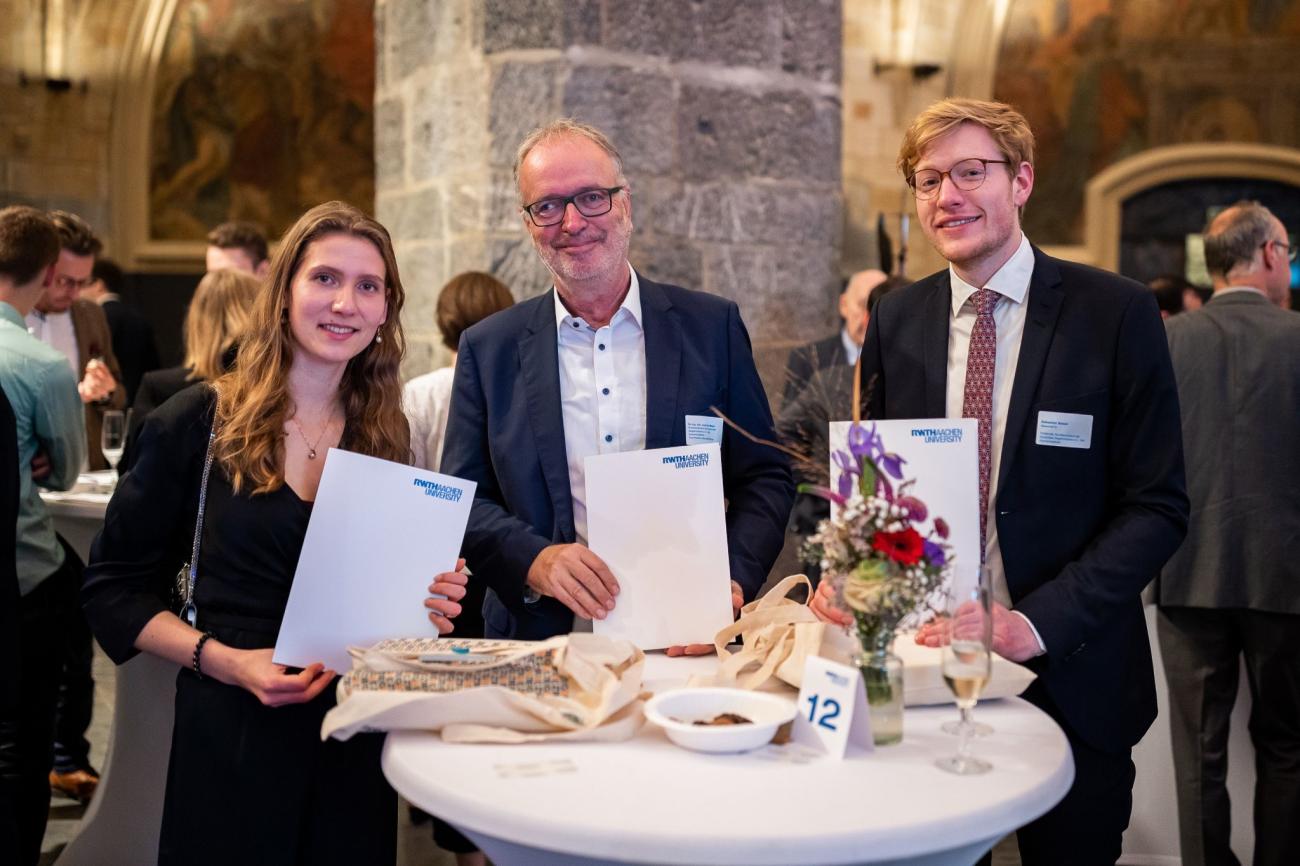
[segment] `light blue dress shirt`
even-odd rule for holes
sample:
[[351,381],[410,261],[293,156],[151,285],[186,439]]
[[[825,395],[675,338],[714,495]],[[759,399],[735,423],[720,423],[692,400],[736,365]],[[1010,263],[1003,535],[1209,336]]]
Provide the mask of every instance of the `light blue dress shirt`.
[[17,528],[16,562],[20,594],[27,595],[64,563],[64,552],[57,539],[52,522],[31,476],[31,462],[38,450],[49,456],[51,472],[40,484],[50,489],[65,490],[73,485],[85,457],[86,439],[83,408],[77,389],[77,383],[63,354],[29,334],[23,317],[10,305],[0,300],[0,382],[14,410],[17,424],[20,494]]

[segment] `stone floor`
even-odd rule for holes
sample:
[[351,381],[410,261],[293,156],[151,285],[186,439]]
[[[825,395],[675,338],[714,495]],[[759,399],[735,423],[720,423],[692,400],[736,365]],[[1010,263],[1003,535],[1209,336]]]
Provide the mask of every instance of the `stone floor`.
[[[409,822],[407,805],[402,802],[398,818],[398,866],[453,866],[455,858],[433,845],[429,824],[416,827]],[[94,718],[89,733],[92,763],[97,767],[102,767],[112,713],[115,679],[115,666],[98,650],[95,657],[94,672],[97,686]],[[55,795],[51,804],[50,817],[43,846],[41,866],[53,864],[68,841],[76,835],[84,809],[75,801]],[[1019,866],[1020,862],[1014,839],[1008,837],[994,849],[993,866]]]

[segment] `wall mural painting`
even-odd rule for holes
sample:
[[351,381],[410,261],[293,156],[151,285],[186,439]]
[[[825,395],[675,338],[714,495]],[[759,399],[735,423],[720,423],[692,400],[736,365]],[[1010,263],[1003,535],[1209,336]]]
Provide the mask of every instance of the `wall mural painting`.
[[994,96],[1023,110],[1037,135],[1036,191],[1025,214],[1025,232],[1039,244],[1079,244],[1083,242],[1083,196],[1087,181],[1106,167],[1150,147],[1181,143],[1228,141],[1300,146],[1300,77],[1294,74],[1295,58],[1300,51],[1300,0],[1012,0],[997,63]]
[[325,200],[342,199],[370,211],[374,200],[373,122],[374,64],[373,0],[279,0],[269,3],[228,0],[179,0],[159,67],[153,107],[150,176],[150,233],[155,240],[199,240],[211,226],[233,218],[258,222],[277,237],[306,209]]

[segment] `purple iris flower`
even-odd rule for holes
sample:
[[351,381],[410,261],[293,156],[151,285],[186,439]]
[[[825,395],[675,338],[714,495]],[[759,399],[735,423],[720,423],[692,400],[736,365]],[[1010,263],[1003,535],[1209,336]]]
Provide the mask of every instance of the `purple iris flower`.
[[931,564],[937,567],[942,567],[945,563],[946,559],[943,547],[927,539],[923,541],[923,555]]
[[896,479],[901,480],[903,476],[902,471],[902,465],[908,461],[892,453],[881,454],[876,462],[884,471]]
[[865,456],[870,457],[871,435],[874,431],[874,424],[870,434],[861,424],[855,423],[850,426],[847,439],[850,452],[855,456]]

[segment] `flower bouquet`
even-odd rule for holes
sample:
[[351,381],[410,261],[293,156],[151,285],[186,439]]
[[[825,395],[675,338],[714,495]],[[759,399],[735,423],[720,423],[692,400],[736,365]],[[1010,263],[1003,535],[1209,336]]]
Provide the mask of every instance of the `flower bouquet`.
[[799,490],[824,497],[838,507],[829,518],[822,520],[806,544],[809,557],[820,560],[824,580],[830,580],[843,607],[852,614],[863,653],[858,657],[872,711],[873,733],[878,744],[901,741],[901,662],[889,652],[899,626],[928,614],[946,582],[952,560],[948,524],[937,515],[926,528],[929,512],[925,503],[909,492],[915,480],[904,480],[903,466],[906,461],[887,450],[874,423],[853,422],[848,432],[848,450],[836,450],[832,457],[839,477],[836,489],[802,484]]

